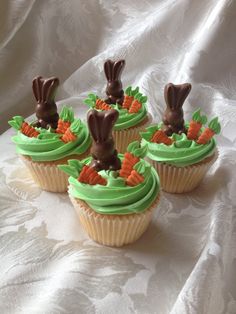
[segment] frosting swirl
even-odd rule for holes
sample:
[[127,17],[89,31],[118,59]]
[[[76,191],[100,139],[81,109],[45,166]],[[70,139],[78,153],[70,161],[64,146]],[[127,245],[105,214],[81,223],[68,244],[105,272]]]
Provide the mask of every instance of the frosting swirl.
[[[83,101],[86,105],[97,110],[103,110],[116,109],[119,113],[119,117],[114,126],[113,130],[121,130],[130,128],[137,125],[144,120],[147,116],[147,106],[146,108],[147,97],[142,95],[139,91],[139,86],[134,89],[130,86],[125,90],[125,98],[122,106],[118,104],[111,104],[109,105],[96,95],[92,93],[88,94],[88,97]],[[125,104],[126,100],[126,97],[128,97],[129,104]],[[138,106],[138,108],[134,107]]]
[[17,153],[28,156],[34,161],[53,161],[58,160],[71,155],[77,154],[79,155],[83,153],[90,147],[91,141],[88,129],[85,124],[82,123],[80,119],[76,119],[71,127],[72,131],[74,126],[78,135],[75,140],[66,143],[61,140],[62,134],[55,133],[52,129],[47,130],[42,128],[36,128],[34,129],[40,133],[37,137],[29,137],[25,135],[19,130],[16,135],[12,137],[12,141],[16,144],[16,149]]
[[120,130],[129,128],[134,126],[138,124],[144,120],[147,116],[147,109],[145,104],[142,104],[142,106],[140,110],[136,113],[129,113],[127,109],[118,108],[120,107],[117,105],[111,106],[119,112],[119,117],[114,127],[114,130]]
[[147,154],[146,156],[155,161],[168,164],[179,167],[183,167],[191,165],[200,162],[206,158],[214,154],[216,146],[216,142],[213,137],[207,144],[202,145],[198,144],[194,141],[188,139],[185,133],[179,134],[174,133],[171,137],[174,141],[170,146],[166,145],[162,143],[158,144],[150,141],[151,139],[152,133],[161,128],[161,124],[149,127],[146,132],[141,133],[142,140],[140,146],[147,145]]
[[[95,211],[101,214],[106,214],[113,215],[111,214],[120,215],[138,213],[142,212],[151,206],[155,200],[159,192],[160,188],[159,178],[154,168],[150,164],[143,160],[140,160],[141,164],[147,169],[143,174],[144,178],[145,178],[143,182],[135,186],[126,186],[124,178],[117,176],[117,172],[100,170],[99,174],[107,180],[107,185],[91,185],[82,183],[77,180],[76,177],[70,176],[69,179],[69,194],[73,197],[84,201]],[[86,159],[85,162],[89,163],[91,159]],[[123,160],[123,154],[118,156]]]

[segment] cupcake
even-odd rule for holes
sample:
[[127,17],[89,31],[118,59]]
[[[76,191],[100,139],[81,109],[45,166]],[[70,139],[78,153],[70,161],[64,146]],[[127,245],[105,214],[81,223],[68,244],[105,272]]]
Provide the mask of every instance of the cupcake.
[[68,177],[64,172],[59,170],[57,165],[67,163],[67,160],[72,158],[80,160],[88,156],[91,143],[91,139],[87,127],[82,123],[80,119],[75,119],[74,114],[72,109],[67,107],[63,107],[59,115],[57,112],[57,107],[54,100],[56,89],[59,84],[59,80],[55,77],[46,79],[38,77],[33,80],[33,91],[37,101],[36,112],[37,120],[31,123],[25,121],[22,116],[16,116],[8,123],[17,130],[17,135],[13,136],[12,140],[16,145],[16,150],[27,167],[36,183],[44,190],[54,192],[66,192],[68,185]]
[[106,90],[107,98],[104,100],[94,94],[89,94],[87,98],[84,102],[86,104],[91,108],[103,111],[113,109],[115,109],[120,113],[113,130],[113,134],[117,149],[121,153],[126,152],[127,147],[132,141],[141,140],[139,133],[144,130],[147,125],[151,123],[151,116],[148,114],[146,105],[147,97],[140,92],[138,87],[134,88],[130,86],[123,91],[122,83],[120,78],[125,65],[125,60],[121,60],[114,62],[110,60],[107,60],[104,65],[104,69],[107,80],[107,85]]
[[60,165],[59,168],[69,174],[69,195],[72,202],[78,215],[80,222],[84,229],[93,240],[103,245],[114,246],[118,247],[136,241],[146,230],[150,222],[153,210],[159,199],[159,192],[160,188],[158,175],[153,167],[146,161],[142,158],[146,153],[146,147],[141,148],[139,142],[134,142],[129,145],[127,151],[124,155],[117,153],[112,136],[112,128],[118,117],[118,112],[113,109],[106,111],[100,111],[92,110],[88,112],[88,125],[93,141],[91,152],[93,156],[82,161],[74,160],[69,160],[67,165]]
[[141,146],[147,146],[147,152],[146,159],[153,165],[159,174],[161,185],[163,190],[170,193],[181,193],[188,192],[196,188],[204,177],[209,168],[215,161],[218,155],[214,135],[219,133],[221,128],[217,117],[211,120],[207,127],[207,117],[201,114],[200,109],[195,111],[190,122],[185,124],[184,119],[182,106],[191,89],[191,84],[175,85],[171,83],[165,86],[164,94],[167,106],[162,123],[150,126],[141,135],[142,139]]

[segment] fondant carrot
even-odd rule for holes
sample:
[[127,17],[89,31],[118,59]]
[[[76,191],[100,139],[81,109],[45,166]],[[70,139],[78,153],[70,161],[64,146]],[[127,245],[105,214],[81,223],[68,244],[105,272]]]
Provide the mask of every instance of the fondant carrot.
[[207,128],[205,128],[205,129],[199,137],[197,141],[198,144],[207,144],[210,140],[215,134],[219,134],[221,129],[220,122],[219,124],[218,119],[216,116],[215,118],[211,120]]
[[40,134],[39,133],[33,126],[32,127],[29,123],[25,122],[23,117],[19,116],[14,116],[13,119],[8,122],[9,124],[10,125],[17,130],[18,130],[23,134],[28,137],[36,137]]
[[129,113],[136,113],[142,108],[142,104],[146,102],[147,101],[147,97],[146,96],[142,96],[142,94],[141,93],[137,93],[134,97],[135,98],[131,105],[129,109]]
[[138,93],[139,89],[137,86],[133,91],[131,86],[129,86],[125,91],[125,95],[124,100],[122,106],[123,109],[127,109],[128,110],[131,106],[132,103],[134,99],[134,95]]
[[64,134],[69,127],[70,127],[71,123],[68,121],[64,121],[61,119],[58,120],[58,125],[56,131],[56,133],[63,134]]
[[111,106],[104,102],[106,101],[103,100],[98,98],[97,100],[96,98],[95,108],[99,110],[108,110],[112,109]]
[[74,121],[68,129],[67,127],[67,129],[60,139],[65,143],[67,143],[73,141],[77,139],[81,128],[81,123],[80,119],[78,119]]
[[104,178],[100,175],[98,173],[95,169],[89,166],[85,165],[84,165],[80,173],[78,180],[79,182],[88,184],[93,185],[99,184],[102,185],[106,185],[107,183],[106,179]]
[[69,108],[66,106],[64,106],[61,111],[59,116],[58,125],[55,133],[64,134],[66,131],[70,126],[73,123],[74,119],[74,113],[72,109],[73,108]]
[[187,134],[187,138],[191,140],[196,140],[198,137],[199,132],[201,128],[207,121],[207,117],[203,115],[204,116],[201,116],[200,111],[200,109],[199,109],[193,113],[192,119],[190,122]]
[[135,186],[143,182],[144,180],[144,176],[143,176],[136,171],[137,170],[132,170],[126,181],[127,185],[131,186]]
[[135,156],[131,153],[130,152],[126,152],[124,155],[124,160],[123,158],[122,166],[120,172],[120,176],[126,178],[129,176],[132,170],[134,165],[141,159]]
[[65,143],[67,143],[75,140],[77,137],[70,129],[71,128],[68,128],[61,138],[61,140]]
[[84,101],[85,104],[92,108],[94,108],[98,110],[109,110],[113,108],[109,105],[103,100],[99,98],[98,97],[98,96],[92,93],[88,95],[88,96]]
[[21,132],[25,135],[29,137],[37,137],[39,134],[39,132],[35,130],[35,128],[31,126],[26,122],[23,122],[21,128]]
[[167,136],[164,132],[165,131],[159,130],[157,130],[153,135],[151,139],[151,142],[157,143],[159,143],[157,144],[162,143],[166,145],[171,145],[173,142],[173,140]]

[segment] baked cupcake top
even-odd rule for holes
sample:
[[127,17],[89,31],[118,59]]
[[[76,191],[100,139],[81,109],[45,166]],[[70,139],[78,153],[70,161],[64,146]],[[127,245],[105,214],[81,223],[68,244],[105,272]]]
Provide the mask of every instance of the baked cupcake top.
[[118,215],[123,215],[143,212],[153,204],[159,192],[160,188],[159,178],[154,168],[142,158],[146,153],[146,147],[140,147],[138,142],[133,142],[128,147],[127,152],[123,155],[117,155],[121,162],[121,169],[116,171],[112,170],[103,170],[97,171],[93,166],[89,165],[92,162],[90,157],[81,162],[77,160],[69,160],[67,165],[60,165],[59,168],[69,174],[69,193],[72,197],[77,198],[85,202],[96,212],[101,214]]
[[104,65],[104,70],[107,80],[107,85],[106,90],[107,98],[104,100],[98,96],[92,93],[88,95],[87,99],[83,102],[90,107],[102,111],[106,110],[115,109],[119,112],[119,117],[114,127],[114,130],[121,130],[130,128],[136,126],[147,118],[147,106],[146,108],[147,97],[140,92],[138,87],[134,88],[130,86],[126,88],[124,93],[121,80],[121,74],[124,68],[125,64],[125,60],[114,61],[107,60]]
[[158,162],[162,162],[168,164],[179,167],[183,167],[195,164],[214,154],[216,147],[216,142],[214,138],[214,134],[219,134],[221,129],[220,124],[217,117],[212,119],[206,127],[207,117],[201,114],[200,109],[195,111],[190,122],[184,123],[182,106],[191,88],[191,84],[184,84],[180,85],[168,84],[165,88],[165,97],[167,104],[167,108],[164,114],[163,121],[159,124],[148,127],[145,132],[141,133],[142,140],[141,145],[147,146],[147,157]]
[[33,80],[33,91],[37,100],[36,113],[37,120],[31,123],[25,121],[22,116],[16,116],[8,123],[17,130],[17,135],[13,136],[12,140],[16,145],[16,149],[18,153],[29,157],[34,161],[55,161],[71,155],[84,153],[89,147],[91,143],[91,140],[88,129],[85,124],[82,123],[80,119],[75,119],[73,110],[67,107],[63,107],[59,115],[57,112],[57,108],[54,100],[56,89],[59,83],[59,79],[52,77],[54,78],[45,79],[41,77],[38,77]]
[[146,155],[147,146],[141,147],[137,141],[132,143],[128,146],[127,151],[124,155],[118,155],[112,135],[112,129],[118,117],[118,112],[113,109],[108,111],[104,111],[90,110],[87,117],[88,125],[93,141],[91,149],[91,153],[92,157],[88,158],[81,162],[74,160],[69,160],[67,165],[59,165],[58,167],[69,175],[69,194],[73,197],[84,201],[95,211],[101,214],[115,214],[121,215],[141,212],[147,209],[155,200],[159,191],[160,186],[158,176],[154,168],[142,158]]

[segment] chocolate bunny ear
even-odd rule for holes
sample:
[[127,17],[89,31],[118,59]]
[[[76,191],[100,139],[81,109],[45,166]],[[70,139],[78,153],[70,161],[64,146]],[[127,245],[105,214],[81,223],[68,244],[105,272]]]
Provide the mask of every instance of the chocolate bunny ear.
[[172,110],[181,108],[182,107],[184,102],[191,90],[191,84],[187,83],[178,85],[175,85],[171,83],[170,83],[166,85],[164,91],[164,96],[167,106],[172,109]]
[[92,137],[95,142],[103,142],[110,137],[111,132],[114,125],[119,115],[117,110],[113,109],[106,111],[102,111],[100,112],[94,109],[88,112],[87,117],[87,121],[89,129],[90,132]]
[[112,73],[113,65],[113,61],[109,60],[107,60],[104,64],[104,70],[107,81],[111,81],[112,79]]
[[121,74],[124,68],[125,64],[125,60],[121,60],[115,61],[107,60],[104,64],[104,70],[107,80],[110,81],[120,80]]
[[33,80],[32,86],[33,92],[38,103],[42,102],[46,102],[54,100],[55,95],[57,87],[59,86],[59,79],[55,77],[47,78],[43,78],[40,76],[39,76],[34,79]]
[[120,60],[113,63],[112,79],[113,81],[118,80],[120,80],[121,76],[121,72],[122,73],[125,66],[125,60]]
[[106,141],[111,135],[112,129],[114,125],[118,118],[119,114],[117,110],[113,109],[106,111],[104,111],[104,114],[101,129],[101,135],[102,141]]
[[43,78],[40,76],[38,76],[34,78],[32,82],[32,87],[34,95],[37,101],[40,102],[41,100],[41,87],[40,80]]

